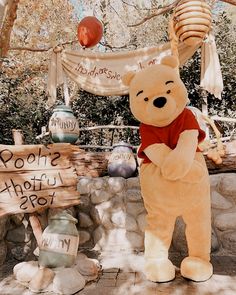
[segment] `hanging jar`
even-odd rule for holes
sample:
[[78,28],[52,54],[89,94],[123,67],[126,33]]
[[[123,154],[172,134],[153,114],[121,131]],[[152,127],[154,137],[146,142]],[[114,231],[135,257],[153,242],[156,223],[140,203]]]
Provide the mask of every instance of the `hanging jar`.
[[42,241],[40,246],[39,257],[39,265],[45,267],[53,268],[58,267],[69,267],[73,265],[77,256],[78,249],[79,243],[79,235],[78,231],[76,227],[77,219],[63,211],[50,217],[49,224],[44,231],[42,235]]
[[205,0],[181,0],[177,5],[174,11],[174,29],[175,33],[179,40],[190,46],[196,46],[197,44],[201,44],[206,35],[209,31],[211,27],[212,17],[211,12],[211,8]]
[[58,105],[53,111],[53,113],[49,121],[49,131],[51,135],[53,142],[75,143],[77,141],[79,134],[79,127],[78,122],[73,113],[70,107],[65,105]]
[[129,144],[122,141],[117,144],[113,146],[113,150],[109,158],[108,165],[108,172],[109,176],[114,177],[121,177],[128,178],[132,176],[133,176],[136,171],[137,166],[136,161],[134,155],[132,151],[132,146]]

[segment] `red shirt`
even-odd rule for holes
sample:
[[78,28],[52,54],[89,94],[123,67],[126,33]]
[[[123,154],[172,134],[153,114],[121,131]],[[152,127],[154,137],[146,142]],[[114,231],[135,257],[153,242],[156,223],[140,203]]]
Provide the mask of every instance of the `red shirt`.
[[[183,109],[185,110],[172,122],[167,126],[161,127],[157,127],[141,123],[139,131],[140,131],[141,141],[141,145],[138,152],[138,157],[144,159],[143,163],[149,163],[151,162],[144,152],[145,148],[153,144],[159,143],[163,143],[173,150],[176,146],[178,142],[179,137],[182,132],[186,130],[198,130],[199,132],[198,139],[198,143],[205,139],[205,131],[201,130],[197,121],[195,117],[191,111],[187,109]],[[196,150],[199,151],[199,149]]]

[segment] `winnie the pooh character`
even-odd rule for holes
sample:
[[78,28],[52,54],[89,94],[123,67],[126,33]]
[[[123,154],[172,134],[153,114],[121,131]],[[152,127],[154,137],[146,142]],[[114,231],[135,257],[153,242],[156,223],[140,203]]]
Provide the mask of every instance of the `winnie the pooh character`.
[[137,73],[129,71],[123,78],[123,83],[129,87],[131,113],[141,122],[140,128],[141,144],[137,155],[143,160],[140,169],[140,177],[141,189],[145,207],[147,211],[147,225],[145,231],[145,272],[147,279],[156,282],[166,282],[175,279],[175,267],[168,258],[168,253],[177,216],[182,216],[186,225],[186,236],[188,247],[188,256],[182,261],[180,270],[183,277],[196,281],[205,281],[213,275],[213,268],[210,262],[211,232],[210,189],[208,172],[204,158],[198,148],[198,143],[204,139],[205,133],[200,128],[192,112],[185,107],[188,101],[187,91],[179,76],[177,59],[173,56],[163,57],[160,64],[151,66]]

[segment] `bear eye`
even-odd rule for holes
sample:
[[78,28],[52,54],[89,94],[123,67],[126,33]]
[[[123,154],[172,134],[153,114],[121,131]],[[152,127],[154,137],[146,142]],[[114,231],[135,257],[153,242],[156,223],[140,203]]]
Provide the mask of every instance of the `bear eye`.
[[171,90],[167,90],[166,94],[167,92],[167,94],[171,93]]
[[143,90],[139,91],[136,95],[137,96],[143,93]]
[[147,96],[146,98],[145,96],[144,101],[148,101],[149,100]]

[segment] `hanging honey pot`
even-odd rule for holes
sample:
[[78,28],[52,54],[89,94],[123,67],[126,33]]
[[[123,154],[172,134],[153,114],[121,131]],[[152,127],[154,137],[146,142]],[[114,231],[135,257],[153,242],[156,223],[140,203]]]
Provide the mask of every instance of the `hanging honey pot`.
[[53,113],[49,121],[49,131],[51,135],[53,142],[57,142],[74,143],[77,141],[79,134],[79,127],[78,122],[73,113],[70,107],[65,105],[58,105],[53,111]]
[[59,213],[52,216],[49,221],[49,224],[44,231],[42,235],[42,240],[39,251],[39,265],[43,267],[55,268],[56,267],[69,267],[73,265],[77,256],[78,247],[79,243],[79,236],[78,231],[76,227],[77,220],[73,216],[63,211]]
[[175,9],[173,16],[173,29],[178,39],[183,42],[187,45],[191,46],[195,46],[201,43],[206,35],[209,31],[211,27],[212,16],[211,15],[211,7],[203,0],[183,0],[178,3]]
[[135,172],[137,167],[136,162],[134,155],[132,151],[132,146],[122,141],[118,143],[113,146],[113,150],[110,156],[108,163],[108,172],[109,176],[116,177],[121,177],[128,178],[134,175]]

